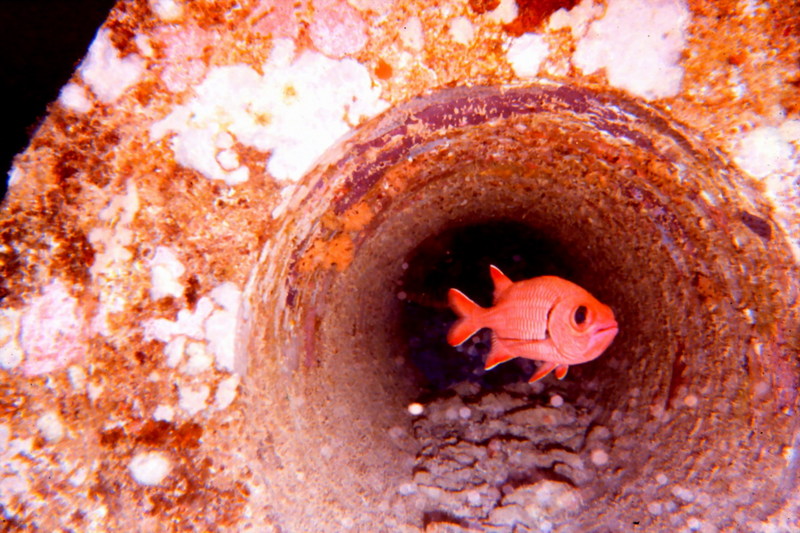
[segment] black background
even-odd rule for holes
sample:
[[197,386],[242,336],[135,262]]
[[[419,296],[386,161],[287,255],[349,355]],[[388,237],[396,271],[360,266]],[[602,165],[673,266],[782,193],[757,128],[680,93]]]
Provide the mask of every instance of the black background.
[[68,81],[93,40],[97,30],[106,19],[115,2],[111,0],[0,0],[0,80],[4,102],[4,110],[2,124],[3,137],[0,143],[0,194],[5,195],[7,178],[14,156],[24,150],[41,120],[45,117],[48,104],[56,99],[62,86]]

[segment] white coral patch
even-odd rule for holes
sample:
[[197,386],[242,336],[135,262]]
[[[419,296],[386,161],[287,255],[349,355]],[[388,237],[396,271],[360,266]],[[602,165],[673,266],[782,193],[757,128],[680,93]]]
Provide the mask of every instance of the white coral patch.
[[156,451],[140,453],[133,457],[128,466],[131,475],[136,482],[142,485],[148,486],[159,485],[167,476],[171,469],[171,464],[167,456],[160,452]]
[[122,312],[126,305],[125,292],[130,289],[129,275],[133,254],[129,247],[133,244],[133,231],[130,226],[136,215],[140,205],[138,192],[132,180],[129,179],[125,194],[114,196],[104,208],[99,212],[98,217],[101,223],[90,231],[88,237],[91,244],[96,251],[90,271],[93,281],[103,288],[96,314],[92,321],[92,329],[107,336],[111,332],[107,320],[108,314]]
[[500,0],[499,5],[493,10],[487,13],[486,16],[490,21],[500,24],[508,24],[517,18],[518,14],[518,7],[515,0]]
[[603,8],[602,6],[594,4],[593,0],[584,0],[570,10],[562,8],[553,13],[548,21],[548,28],[552,30],[557,30],[569,27],[571,31],[573,38],[578,39],[584,35],[590,22],[602,14]]
[[202,372],[206,367],[206,356],[200,356],[201,347],[191,343],[187,346],[187,338],[207,342],[202,349],[204,355],[206,348],[214,357],[217,367],[230,371],[235,369],[236,339],[241,301],[241,292],[234,283],[226,282],[213,289],[208,295],[199,299],[193,312],[186,309],[179,310],[176,321],[160,318],[147,321],[144,325],[145,340],[155,339],[167,343],[164,350],[167,357],[167,366],[176,367],[183,358],[184,353],[188,353],[190,360],[185,371],[191,374]]
[[215,395],[214,408],[217,410],[223,410],[230,406],[236,396],[240,379],[238,375],[233,375],[221,381],[217,387]]
[[151,282],[150,295],[153,300],[158,300],[165,297],[170,296],[177,298],[182,296],[184,292],[184,288],[178,279],[184,274],[185,269],[178,259],[175,253],[170,249],[163,246],[158,246],[150,262],[151,274]]
[[532,33],[528,33],[512,40],[511,44],[507,53],[507,58],[515,73],[519,77],[526,78],[535,77],[539,70],[541,63],[546,59],[549,52],[549,48],[542,35]]
[[249,179],[247,168],[243,166],[232,170],[230,166],[236,161],[228,154],[223,157],[225,168],[220,164],[219,151],[231,149],[216,145],[221,133],[229,133],[238,143],[271,153],[267,166],[271,175],[279,179],[298,180],[310,169],[323,152],[363,118],[372,116],[385,109],[387,103],[379,99],[380,89],[373,86],[368,69],[352,59],[333,60],[319,53],[307,51],[295,58],[293,41],[279,38],[275,43],[271,57],[263,67],[263,76],[245,64],[213,68],[196,90],[196,97],[151,127],[150,135],[154,140],[174,132],[171,144],[177,162],[198,171],[209,179],[223,180],[231,186]]
[[233,372],[235,365],[235,345],[241,297],[241,291],[232,283],[228,282],[216,287],[211,293],[211,297],[222,309],[215,310],[205,323],[205,337],[208,342],[209,349],[214,353],[218,367]]
[[459,16],[449,21],[449,33],[454,42],[464,45],[468,45],[473,41],[475,32],[474,27],[470,19],[464,16]]
[[146,68],[144,59],[134,53],[122,58],[110,39],[110,32],[106,29],[100,29],[89,49],[88,55],[80,67],[79,71],[83,79],[89,86],[97,97],[104,103],[112,103],[118,99],[124,91],[136,83]]
[[743,135],[739,142],[733,160],[746,172],[754,178],[765,178],[771,174],[789,171],[792,167],[794,150],[789,141],[785,138],[781,129],[774,127],[759,127]]
[[193,416],[203,410],[207,407],[207,402],[210,392],[210,388],[206,385],[190,386],[192,385],[183,385],[179,387],[179,407],[186,412],[189,416]]
[[588,75],[604,67],[610,84],[648,99],[662,98],[677,95],[680,90],[684,69],[678,64],[687,39],[685,32],[689,19],[689,12],[683,0],[609,0],[604,17],[592,23],[586,35],[578,42],[572,63]]
[[37,428],[42,436],[47,442],[54,443],[59,441],[65,436],[65,428],[58,413],[54,411],[48,411],[38,418],[36,424]]
[[211,314],[214,310],[214,303],[207,297],[203,297],[197,302],[194,312],[184,309],[180,310],[175,321],[162,318],[148,321],[144,324],[145,338],[147,340],[157,339],[163,342],[168,343],[178,336],[181,335],[195,339],[200,340],[204,339],[204,330],[203,325],[205,321]]
[[20,321],[20,344],[25,354],[24,373],[30,376],[40,375],[58,370],[83,357],[86,350],[84,343],[85,321],[77,301],[68,291],[60,280],[56,279],[42,289],[42,294],[35,297],[23,312]]
[[59,95],[58,102],[65,107],[74,111],[82,113],[85,113],[91,110],[92,106],[91,100],[85,89],[80,85],[73,83],[67,83],[62,89]]
[[0,309],[0,367],[7,369],[12,369],[16,367],[21,363],[24,356],[23,350],[19,343],[19,333],[20,311],[9,308]]
[[400,39],[405,47],[415,52],[418,52],[422,50],[424,46],[424,36],[422,24],[418,17],[411,17],[404,22],[399,32]]
[[212,367],[214,360],[207,351],[204,343],[191,342],[186,345],[186,354],[188,358],[187,362],[183,370],[184,373],[190,375],[198,375]]
[[156,407],[153,413],[154,420],[171,422],[174,418],[175,414],[174,408],[168,405],[161,404]]
[[9,189],[22,181],[23,176],[23,172],[16,165],[12,165],[11,169],[9,170],[8,174],[7,183]]
[[164,349],[164,352],[167,358],[166,362],[167,366],[173,368],[180,364],[183,357],[185,348],[187,341],[186,337],[183,335],[177,335],[168,341]]
[[177,21],[183,15],[183,6],[175,0],[150,0],[151,9],[155,12],[158,17],[167,22]]

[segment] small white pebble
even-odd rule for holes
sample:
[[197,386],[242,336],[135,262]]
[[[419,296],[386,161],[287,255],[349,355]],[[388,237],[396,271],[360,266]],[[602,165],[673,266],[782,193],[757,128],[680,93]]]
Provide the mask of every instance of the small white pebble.
[[466,407],[461,407],[463,408],[460,408],[458,413],[461,419],[468,420],[471,416],[471,412],[470,408]]
[[712,497],[705,493],[700,493],[697,497],[696,502],[700,505],[704,507],[708,507],[712,505],[713,502]]
[[753,390],[755,397],[759,398],[763,396],[769,392],[770,386],[768,382],[764,381],[760,381],[756,383]]
[[481,494],[477,491],[470,491],[467,495],[467,499],[470,505],[476,507],[481,505]]
[[81,392],[85,391],[86,385],[86,380],[87,376],[83,368],[77,365],[73,365],[68,368],[68,377],[72,387],[74,391]]
[[400,495],[407,496],[416,493],[417,487],[415,483],[403,483],[398,487],[398,491]]
[[556,394],[554,394],[550,399],[550,405],[554,407],[559,407],[563,405],[564,404],[564,400],[560,395]]
[[403,270],[407,270],[409,268],[409,264],[406,262],[404,262],[401,266],[401,267]]
[[171,470],[171,465],[169,460],[163,453],[155,451],[156,452],[144,452],[136,455],[131,461],[128,466],[132,476],[139,484],[148,486],[157,485],[161,483]]
[[0,424],[0,453],[5,452],[8,446],[11,432],[9,426],[5,424]]
[[89,471],[87,467],[79,467],[73,472],[68,481],[72,486],[76,487],[80,487],[85,482],[88,477]]
[[101,383],[91,383],[91,382],[87,384],[87,394],[90,400],[94,403],[98,399],[104,390],[105,386]]
[[421,415],[423,413],[424,409],[423,405],[419,403],[415,402],[410,404],[409,404],[407,409],[409,413],[415,416]]
[[660,485],[665,485],[668,481],[668,480],[667,476],[662,473],[659,473],[656,477],[656,482]]
[[663,511],[661,502],[650,502],[648,505],[648,510],[651,514],[655,516],[659,516],[662,512]]
[[531,384],[530,388],[531,392],[535,394],[539,394],[544,390],[545,386],[542,382],[543,381],[538,381]]
[[690,490],[677,485],[672,487],[671,492],[675,497],[683,501],[688,503],[694,501],[695,495]]
[[702,526],[702,522],[696,518],[692,517],[694,518],[690,518],[687,522],[687,526],[688,526],[690,530],[695,531],[699,530]]
[[692,394],[688,394],[684,399],[684,404],[689,407],[695,407],[698,403],[698,397]]
[[589,440],[603,440],[607,439],[611,436],[611,432],[607,427],[603,426],[596,426],[589,432]]
[[325,445],[321,447],[320,451],[320,455],[326,459],[330,459],[333,455],[333,449],[330,445]]
[[650,408],[651,415],[658,420],[662,420],[666,412],[663,404],[653,404]]
[[608,454],[604,450],[600,449],[596,449],[591,452],[591,460],[595,465],[600,466],[607,464],[609,459]]
[[48,411],[37,420],[36,426],[46,441],[53,443],[60,441],[64,436],[65,430],[60,417],[55,411]]
[[175,412],[174,408],[168,405],[162,404],[156,407],[153,414],[153,418],[158,421],[162,421],[171,422],[174,418]]

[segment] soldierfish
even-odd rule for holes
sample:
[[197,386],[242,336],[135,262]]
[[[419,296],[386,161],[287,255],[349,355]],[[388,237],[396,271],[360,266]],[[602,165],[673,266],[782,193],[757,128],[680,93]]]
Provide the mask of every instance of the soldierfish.
[[490,328],[492,332],[492,344],[485,366],[487,370],[516,357],[521,357],[544,362],[531,377],[530,382],[535,382],[554,370],[558,379],[564,379],[569,366],[590,361],[600,356],[612,342],[619,329],[612,310],[576,284],[555,276],[542,276],[514,283],[495,266],[490,266],[490,272],[494,285],[494,306],[482,308],[457,289],[450,289],[448,296],[449,305],[460,318],[450,329],[447,338],[449,345],[460,345],[482,328]]

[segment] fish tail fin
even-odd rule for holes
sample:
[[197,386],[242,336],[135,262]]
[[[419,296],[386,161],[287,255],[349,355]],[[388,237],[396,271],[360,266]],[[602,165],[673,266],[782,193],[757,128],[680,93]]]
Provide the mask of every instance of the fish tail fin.
[[450,289],[448,296],[448,301],[451,308],[460,318],[453,325],[449,331],[447,337],[448,343],[452,346],[460,345],[468,339],[475,333],[483,327],[480,321],[482,317],[484,309],[470,299],[460,291],[456,289]]

